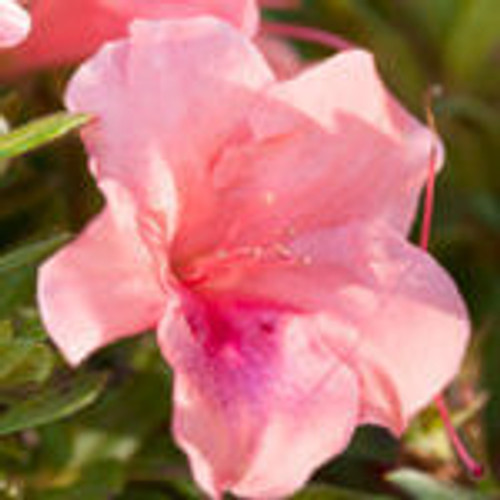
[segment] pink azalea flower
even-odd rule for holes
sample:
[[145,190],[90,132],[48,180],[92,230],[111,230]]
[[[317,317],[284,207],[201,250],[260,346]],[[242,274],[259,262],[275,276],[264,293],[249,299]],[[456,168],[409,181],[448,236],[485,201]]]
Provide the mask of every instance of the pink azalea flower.
[[456,374],[470,334],[467,314],[457,289],[445,271],[426,253],[406,240],[426,174],[434,134],[409,115],[388,92],[377,74],[371,55],[361,50],[346,51],[287,81],[278,81],[254,45],[229,25],[208,17],[184,21],[134,23],[130,38],[108,45],[78,70],[66,97],[70,110],[93,113],[98,119],[83,132],[91,167],[108,204],[76,240],[43,265],[39,278],[39,303],[48,331],[69,362],[76,365],[101,346],[150,328],[157,329],[159,346],[174,372],[174,435],[188,456],[197,482],[214,498],[226,490],[247,498],[283,498],[300,487],[320,465],[345,449],[357,425],[373,423],[401,434],[412,416],[431,401]]
[[15,0],[0,0],[0,48],[2,49],[15,46],[22,42],[28,34],[30,29],[30,18],[26,11],[19,6]]
[[[24,44],[4,56],[2,63],[3,67],[0,75],[14,75],[38,68],[78,62],[94,53],[104,42],[126,36],[129,23],[135,19],[152,19],[190,17],[202,14],[211,14],[232,23],[248,35],[254,35],[258,26],[258,9],[255,0],[82,0],[33,0],[30,11],[33,23],[32,32]],[[13,0],[2,0],[0,11],[3,17],[4,8],[13,12]]]

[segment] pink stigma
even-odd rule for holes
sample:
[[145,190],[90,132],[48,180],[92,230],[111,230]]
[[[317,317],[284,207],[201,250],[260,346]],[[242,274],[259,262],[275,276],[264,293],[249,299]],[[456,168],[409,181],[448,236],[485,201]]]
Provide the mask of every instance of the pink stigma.
[[[438,146],[437,148],[437,140],[438,134],[434,115],[432,109],[433,88],[426,94],[426,113],[428,125],[436,139],[430,151],[427,183],[424,202],[422,225],[420,239],[420,247],[426,251],[428,248],[430,237],[434,204],[436,167]],[[483,466],[473,459],[461,439],[451,420],[448,408],[442,395],[438,395],[434,400],[444,426],[457,455],[472,477],[478,479],[482,477],[484,471]]]
[[275,35],[303,41],[316,43],[337,51],[341,51],[355,48],[355,45],[339,36],[319,29],[314,28],[283,23],[271,22],[265,22],[263,25],[263,30],[271,35]]

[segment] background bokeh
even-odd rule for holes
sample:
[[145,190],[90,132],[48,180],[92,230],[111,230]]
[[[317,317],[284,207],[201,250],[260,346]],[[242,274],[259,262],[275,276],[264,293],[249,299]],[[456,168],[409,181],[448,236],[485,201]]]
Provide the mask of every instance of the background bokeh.
[[[345,455],[324,467],[297,499],[360,499],[367,498],[472,499],[500,498],[500,0],[309,0],[292,12],[266,12],[268,18],[327,29],[373,51],[387,83],[413,113],[425,118],[424,94],[431,88],[438,88],[433,102],[437,125],[446,145],[448,165],[438,181],[431,250],[456,279],[470,307],[475,335],[463,370],[447,394],[454,420],[472,451],[487,468],[483,480],[472,481],[455,458],[434,408],[429,408],[416,421],[400,443],[378,428],[361,429]],[[50,145],[10,161],[0,161],[0,499],[69,500],[150,500],[203,498],[190,479],[186,461],[172,443],[169,430],[169,375],[150,334],[118,344],[100,352],[76,372],[68,369],[47,340],[36,311],[34,295],[37,264],[77,232],[100,207],[102,201],[85,169],[85,155],[76,134],[70,134]],[[0,110],[12,127],[61,109],[61,97],[70,69],[66,68],[29,75],[0,89]],[[309,60],[328,55],[328,50],[307,44],[294,45],[303,58]]]

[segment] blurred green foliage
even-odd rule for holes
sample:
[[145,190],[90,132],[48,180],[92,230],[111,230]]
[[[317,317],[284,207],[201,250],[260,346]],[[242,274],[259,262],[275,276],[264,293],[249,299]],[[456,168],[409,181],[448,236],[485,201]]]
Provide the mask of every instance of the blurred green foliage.
[[[190,478],[185,459],[172,443],[169,430],[169,373],[149,335],[121,343],[102,351],[76,372],[68,369],[48,342],[36,312],[34,297],[37,264],[79,230],[100,207],[101,199],[87,173],[82,146],[73,135],[26,155],[16,156],[81,126],[87,118],[51,114],[61,110],[61,97],[68,70],[57,70],[30,76],[1,90],[0,109],[10,124],[18,127],[44,115],[51,117],[0,139],[0,215],[0,499],[59,500],[86,499],[152,500],[201,498]],[[436,210],[431,250],[456,278],[470,306],[474,325],[474,340],[466,365],[449,395],[457,424],[488,469],[484,479],[474,484],[457,463],[445,437],[441,423],[432,407],[418,418],[401,444],[379,429],[361,429],[346,454],[322,469],[310,487],[296,496],[297,500],[319,500],[411,498],[428,500],[500,498],[500,1],[490,0],[308,0],[296,11],[269,14],[281,19],[330,30],[373,51],[386,81],[412,112],[424,117],[424,95],[432,86],[441,88],[433,104],[438,127],[446,144],[448,163],[438,182]],[[329,54],[325,49],[303,43],[297,47],[307,59]]]

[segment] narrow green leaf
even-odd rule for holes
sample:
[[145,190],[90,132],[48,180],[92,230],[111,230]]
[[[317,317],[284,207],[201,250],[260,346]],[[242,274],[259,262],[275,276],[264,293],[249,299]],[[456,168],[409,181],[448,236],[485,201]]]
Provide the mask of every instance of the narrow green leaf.
[[92,404],[101,393],[104,388],[107,377],[101,373],[97,374],[88,374],[76,375],[69,383],[62,386],[52,386],[39,392],[32,397],[13,405],[2,414],[0,414],[0,436],[5,435],[46,424],[69,416]]
[[26,245],[7,254],[0,257],[0,275],[6,273],[22,268],[29,265],[34,265],[54,251],[69,239],[70,235],[66,233],[63,233],[38,242]]
[[34,289],[35,277],[35,268],[31,266],[27,266],[10,273],[0,273],[0,317],[8,317],[18,306],[32,302],[35,291]]
[[47,381],[51,375],[55,364],[55,355],[52,349],[47,345],[45,332],[41,333],[32,331],[43,329],[37,317],[31,309],[20,310],[14,317],[7,320],[0,321],[0,389],[9,389],[28,384],[41,384]]
[[391,473],[387,476],[389,481],[399,486],[416,500],[488,500],[489,497],[477,492],[439,481],[421,472],[410,469],[401,469]]
[[0,384],[2,384],[3,379],[6,377],[29,356],[33,349],[33,344],[14,340],[10,342],[6,342],[0,341],[0,358],[2,361],[0,365]]
[[91,116],[87,114],[71,114],[63,112],[59,112],[33,121],[14,130],[6,134],[0,135],[0,160],[15,157],[28,152],[61,137],[74,130],[79,128],[89,122]]

